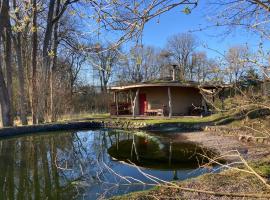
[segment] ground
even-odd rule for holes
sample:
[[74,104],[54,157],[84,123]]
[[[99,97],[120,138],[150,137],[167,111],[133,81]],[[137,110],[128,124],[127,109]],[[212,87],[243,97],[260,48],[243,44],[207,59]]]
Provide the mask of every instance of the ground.
[[[266,157],[266,156],[270,156],[270,149],[268,144],[260,144],[252,142],[248,142],[240,141],[238,137],[236,135],[228,136],[229,135],[214,134],[213,132],[205,131],[204,132],[188,133],[184,133],[176,137],[175,140],[182,140],[184,139],[193,142],[199,143],[199,144],[208,148],[214,149],[222,155],[232,150],[236,150],[239,151],[244,158],[250,161],[254,161],[255,162],[260,160]],[[229,157],[226,159],[234,159]]]
[[[238,199],[236,200],[249,199],[269,199],[270,190],[266,186],[260,182],[253,176],[245,173],[241,173],[237,171],[228,170],[221,173],[206,174],[201,176],[197,178],[191,179],[181,182],[175,182],[179,187],[186,188],[191,188],[196,190],[205,191],[215,191],[217,195],[210,195],[203,192],[192,192],[186,191],[173,187],[159,186],[147,191],[131,193],[131,194],[111,198],[115,200],[134,199],[138,200],[159,199],[183,199],[214,200],[216,199],[221,200]],[[268,198],[243,197],[225,196],[218,193],[227,193],[230,195],[237,194],[241,194],[268,195]]]

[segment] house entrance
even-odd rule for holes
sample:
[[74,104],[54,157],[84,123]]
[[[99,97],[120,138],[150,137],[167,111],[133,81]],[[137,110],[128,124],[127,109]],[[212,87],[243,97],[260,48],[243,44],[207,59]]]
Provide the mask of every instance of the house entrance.
[[139,111],[140,115],[144,115],[144,113],[145,113],[147,109],[147,105],[146,94],[142,93],[140,93],[139,96],[139,109],[140,107]]

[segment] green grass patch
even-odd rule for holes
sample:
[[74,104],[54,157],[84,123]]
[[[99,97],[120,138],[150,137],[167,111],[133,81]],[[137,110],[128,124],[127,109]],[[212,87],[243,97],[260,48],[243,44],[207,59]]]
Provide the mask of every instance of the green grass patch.
[[[160,118],[154,119],[156,118],[148,119],[136,119],[131,118],[125,119],[118,119],[121,120],[129,120],[133,122],[137,122],[140,123],[142,122],[148,124],[154,124],[171,123],[201,123],[210,122],[221,119],[225,115],[222,113],[218,113],[210,116],[204,117],[183,117],[165,118]],[[117,120],[116,118],[115,120]]]
[[267,158],[266,158],[258,162],[254,163],[252,163],[250,164],[253,169],[260,175],[264,177],[270,177],[270,157],[269,157]]
[[108,113],[78,113],[80,114],[75,114],[65,115],[61,116],[58,121],[60,122],[63,121],[81,121],[91,119],[103,119],[110,118],[110,114]]

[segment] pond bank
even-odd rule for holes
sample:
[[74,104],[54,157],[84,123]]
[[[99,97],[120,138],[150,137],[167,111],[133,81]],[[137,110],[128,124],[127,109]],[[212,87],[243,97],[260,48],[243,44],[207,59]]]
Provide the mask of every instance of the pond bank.
[[170,121],[163,123],[147,123],[139,121],[126,120],[110,119],[91,119],[93,120],[77,121],[72,121],[56,123],[48,123],[35,125],[19,126],[12,127],[0,128],[0,137],[8,137],[27,134],[34,133],[54,131],[69,130],[91,129],[102,128],[112,128],[132,130],[136,129],[140,130],[151,131],[175,131],[179,130],[186,131],[195,131],[202,130],[210,123],[201,123],[171,122]]
[[12,127],[0,128],[0,137],[9,137],[22,135],[34,133],[40,133],[52,131],[71,130],[87,129],[91,129],[102,128],[102,123],[92,121],[90,122],[76,122],[58,123],[33,125],[22,126]]
[[[243,158],[249,161],[256,162],[270,155],[270,151],[269,144],[264,144],[253,142],[246,142],[239,140],[239,138],[235,135],[226,135],[218,134],[217,132],[207,131],[200,131],[202,132],[192,133],[193,132],[187,133],[182,133],[174,137],[173,140],[177,142],[183,140],[197,143],[202,146],[207,148],[212,149],[219,153],[220,155],[224,155],[228,152],[236,150],[240,153]],[[226,160],[231,162],[235,160],[235,157],[227,157]]]

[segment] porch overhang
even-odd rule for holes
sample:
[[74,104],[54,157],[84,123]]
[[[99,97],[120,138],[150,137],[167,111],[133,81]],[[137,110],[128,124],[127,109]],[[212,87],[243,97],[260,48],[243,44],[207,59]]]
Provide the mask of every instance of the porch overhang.
[[167,83],[140,83],[127,85],[119,86],[113,86],[109,88],[109,90],[114,92],[121,91],[129,90],[133,89],[149,87],[171,87],[190,88],[194,88],[198,89],[202,88],[207,90],[208,89],[212,90],[213,89],[227,88],[232,86],[225,84],[204,84],[192,83],[188,83],[170,82],[171,83],[165,82]]

